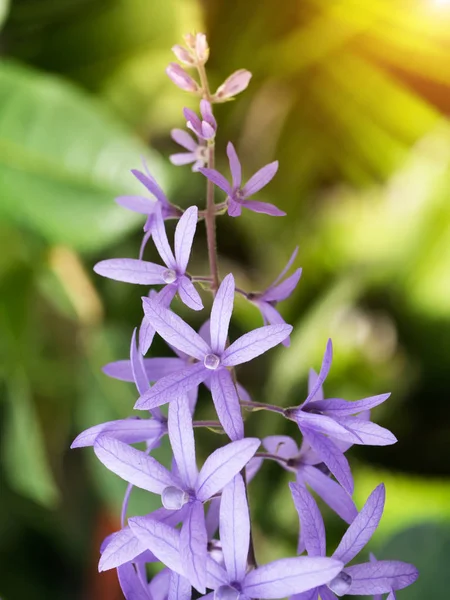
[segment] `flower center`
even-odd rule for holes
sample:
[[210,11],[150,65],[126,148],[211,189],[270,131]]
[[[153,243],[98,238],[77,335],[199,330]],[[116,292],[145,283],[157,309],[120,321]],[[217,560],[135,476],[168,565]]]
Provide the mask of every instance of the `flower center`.
[[239,600],[240,595],[240,591],[233,586],[229,585],[224,585],[216,589],[214,593],[214,600]]
[[162,274],[163,279],[166,284],[170,284],[175,282],[177,278],[177,273],[172,269],[166,269]]
[[182,508],[189,500],[189,494],[186,492],[174,486],[167,486],[163,491],[161,495],[162,503],[165,509],[172,510],[178,510]]
[[205,356],[204,361],[204,365],[207,369],[211,370],[215,370],[219,367],[220,363],[220,359],[217,355],[213,354],[209,354]]
[[329,583],[328,586],[337,596],[341,596],[347,593],[351,586],[352,580],[351,576],[344,571],[343,571]]

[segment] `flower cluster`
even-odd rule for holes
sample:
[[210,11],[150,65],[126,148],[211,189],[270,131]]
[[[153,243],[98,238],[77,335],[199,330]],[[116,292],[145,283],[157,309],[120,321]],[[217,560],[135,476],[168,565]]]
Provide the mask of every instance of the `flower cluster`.
[[[118,204],[147,216],[139,258],[103,260],[94,267],[97,274],[122,282],[156,287],[143,298],[143,320],[131,337],[130,358],[104,366],[107,376],[135,383],[139,397],[134,408],[144,412],[144,417],[132,417],[93,426],[78,436],[71,447],[92,446],[99,461],[129,484],[124,499],[120,529],[102,543],[99,570],[117,568],[120,584],[127,600],[189,600],[193,593],[220,600],[292,598],[296,600],[331,600],[345,594],[395,598],[395,592],[413,583],[418,576],[414,566],[398,561],[371,561],[347,566],[369,541],[382,516],[386,494],[382,484],[375,489],[359,512],[353,501],[353,477],[345,453],[353,444],[384,445],[395,443],[394,434],[372,422],[370,411],[388,398],[389,393],[352,401],[325,397],[323,387],[332,363],[332,343],[329,339],[319,373],[310,370],[308,397],[296,407],[284,408],[254,401],[237,380],[235,367],[252,360],[278,345],[288,346],[293,327],[285,323],[276,306],[293,293],[301,276],[301,268],[286,276],[296,258],[297,248],[279,277],[264,292],[247,292],[236,288],[232,273],[219,280],[215,242],[215,218],[227,211],[230,216],[239,217],[243,208],[275,217],[286,214],[273,205],[250,198],[268,184],[277,172],[278,162],[267,164],[242,185],[241,164],[231,141],[227,147],[232,182],[213,167],[217,125],[211,105],[230,99],[247,87],[251,74],[242,69],[231,75],[214,94],[210,92],[204,67],[210,51],[204,34],[185,36],[186,45],[172,48],[183,67],[197,69],[198,81],[177,63],[171,63],[166,72],[176,85],[200,98],[200,117],[190,109],[184,110],[188,128],[197,136],[195,141],[185,130],[173,130],[172,137],[189,152],[171,156],[174,165],[192,164],[208,180],[206,207],[181,209],[171,204],[148,170],[132,172],[151,195],[118,197]],[[273,460],[296,476],[289,488],[301,523],[297,555],[259,566],[253,544],[248,503],[248,487],[264,460]],[[291,437],[275,435],[261,439],[245,437],[243,406],[247,412],[268,410],[296,423],[302,436],[301,446]],[[260,310],[264,324],[232,341],[228,336],[236,292]],[[324,522],[312,493],[318,496],[349,525],[337,549],[327,558]],[[203,220],[206,226],[211,276],[191,276],[188,266],[197,224]],[[204,310],[198,284],[213,292],[211,313],[198,332],[170,309],[175,295],[191,310]],[[222,430],[230,440],[210,454],[199,471],[197,463],[194,431],[204,427]],[[160,497],[161,507],[149,515],[128,518],[128,502],[134,485]],[[195,421],[199,384],[207,386],[218,421]],[[175,354],[170,358],[144,358],[157,333]],[[151,454],[167,434],[173,456],[171,465],[162,465]],[[151,238],[161,259],[159,263],[144,261],[142,253]],[[145,564],[160,561],[165,566],[149,583]],[[172,248],[166,233],[165,219],[178,219]],[[215,204],[214,185],[225,193],[225,199]],[[145,450],[134,448],[135,443],[145,443]]]

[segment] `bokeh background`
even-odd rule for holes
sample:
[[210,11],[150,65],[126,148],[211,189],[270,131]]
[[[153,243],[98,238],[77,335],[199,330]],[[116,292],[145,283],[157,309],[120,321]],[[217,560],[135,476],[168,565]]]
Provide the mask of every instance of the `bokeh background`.
[[[192,100],[170,83],[163,70],[172,57],[169,49],[186,31],[207,31],[212,50],[208,68],[213,89],[237,68],[246,67],[254,73],[249,90],[236,101],[217,107],[219,168],[227,169],[223,151],[229,138],[236,143],[247,175],[276,157],[281,161],[278,175],[260,196],[289,212],[284,220],[246,212],[240,219],[221,218],[218,233],[222,275],[233,269],[241,287],[261,290],[276,276],[297,244],[303,277],[293,297],[281,307],[286,320],[295,325],[291,350],[278,349],[240,369],[240,377],[255,399],[290,405],[305,398],[307,369],[319,366],[327,337],[333,337],[335,356],[326,394],[353,399],[392,390],[392,398],[374,412],[373,419],[394,431],[400,442],[389,448],[352,448],[358,507],[381,480],[387,484],[387,503],[382,524],[369,547],[377,556],[413,561],[422,571],[418,584],[398,595],[405,600],[448,598],[450,583],[450,203],[450,2],[445,0],[93,0],[0,0],[0,391],[1,439],[0,470],[0,595],[6,600],[117,600],[122,597],[114,573],[97,575],[98,545],[104,536],[118,527],[118,509],[125,484],[96,463],[91,450],[68,450],[77,432],[101,421],[128,416],[137,395],[132,385],[109,380],[100,370],[104,363],[127,356],[131,330],[140,321],[142,289],[94,277],[92,264],[106,257],[137,256],[143,219],[116,206],[113,197],[138,189],[129,173],[144,155],[172,201],[181,206],[204,203],[204,177],[170,165],[168,155],[177,150],[169,136],[170,128],[183,125],[181,108]],[[266,464],[252,486],[251,497],[258,557],[262,561],[294,552],[297,520],[286,484],[288,477],[274,464]],[[260,436],[296,430],[259,412],[248,419],[248,432]],[[258,312],[237,300],[232,334],[236,335],[260,324]],[[203,227],[199,227],[191,271],[207,273]],[[343,523],[324,508],[331,550],[344,530]],[[156,500],[136,492],[131,510],[142,515],[156,507]],[[222,440],[208,432],[197,436],[200,458]],[[179,303],[175,307],[197,327],[204,315],[187,313]],[[155,354],[168,352],[159,339],[151,350]],[[209,410],[206,397],[199,410],[206,416]],[[150,244],[147,258],[157,258]]]

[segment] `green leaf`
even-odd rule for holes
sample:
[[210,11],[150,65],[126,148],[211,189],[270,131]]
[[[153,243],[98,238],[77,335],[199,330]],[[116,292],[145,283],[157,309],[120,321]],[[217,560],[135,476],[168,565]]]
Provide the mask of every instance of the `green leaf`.
[[14,64],[1,63],[0,71],[0,214],[44,237],[49,243],[62,243],[82,251],[98,250],[126,233],[142,221],[142,217],[121,208],[113,202],[115,196],[142,190],[128,170],[140,165],[143,154],[157,179],[161,182],[161,171],[157,159],[112,116],[104,106],[72,85]]
[[3,461],[6,475],[12,487],[18,492],[45,506],[52,507],[57,503],[59,494],[46,458],[44,442],[37,414],[32,399],[27,379],[23,372],[19,371],[8,381],[9,389],[7,411],[3,442]]

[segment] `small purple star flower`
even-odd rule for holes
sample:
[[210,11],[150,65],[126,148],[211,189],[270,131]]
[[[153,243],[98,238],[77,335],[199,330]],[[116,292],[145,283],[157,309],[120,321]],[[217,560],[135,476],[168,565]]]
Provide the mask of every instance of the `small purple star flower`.
[[[308,444],[304,440],[300,449],[292,438],[282,435],[265,437],[262,441],[264,448],[273,455],[281,457],[279,463],[283,468],[296,474],[297,482],[302,485],[307,485],[335,512],[350,525],[358,513],[356,507],[349,493],[331,478],[327,469],[321,460]],[[255,457],[251,462],[259,460]]]
[[177,315],[145,298],[143,300],[144,311],[147,319],[151,325],[168,344],[178,349],[197,361],[182,370],[161,379],[137,401],[135,408],[140,410],[153,408],[167,403],[194,388],[206,380],[210,380],[212,397],[219,420],[228,436],[234,440],[243,438],[244,433],[243,422],[236,387],[228,368],[247,362],[260,355],[281,342],[291,333],[292,326],[284,324],[261,327],[242,336],[227,348],[225,348],[230,320],[233,308],[235,287],[233,275],[229,274],[222,282],[213,303],[210,322],[210,343],[207,342]]
[[[106,436],[99,437],[94,446],[95,452],[100,461],[112,471],[135,486],[160,494],[164,508],[169,511],[180,511],[186,505],[180,537],[184,561],[191,574],[191,583],[204,594],[206,574],[207,534],[203,505],[221,490],[247,463],[252,457],[260,444],[260,440],[252,437],[230,443],[212,453],[199,473],[196,465],[195,446],[192,419],[186,398],[182,398],[170,404],[169,411],[169,437],[175,460],[176,471],[171,473],[157,461],[143,452]],[[154,520],[154,516],[150,515],[147,519]]]
[[248,199],[259,191],[269,183],[277,172],[278,166],[278,161],[275,161],[265,166],[255,173],[243,187],[242,182],[241,165],[233,145],[230,141],[227,146],[227,153],[229,161],[232,180],[231,184],[217,170],[209,168],[200,168],[199,171],[227,194],[228,212],[229,216],[237,217],[241,215],[242,206],[254,212],[267,214],[273,216],[285,216],[286,213],[271,204]]
[[175,142],[187,150],[187,152],[181,152],[170,155],[169,159],[175,166],[180,166],[193,163],[192,171],[196,172],[207,164],[207,157],[206,153],[207,147],[205,142],[201,138],[197,143],[189,133],[181,129],[176,128],[171,131],[171,137]]
[[[228,600],[275,599],[302,592],[329,582],[337,576],[342,568],[342,561],[320,557],[297,557],[283,559],[249,570],[247,562],[250,538],[250,521],[245,486],[241,476],[237,474],[223,490],[220,508],[220,535],[223,557],[223,566],[207,556],[205,567],[206,571],[206,587],[214,591],[205,596],[209,599]],[[183,559],[182,534],[167,525],[150,521],[140,517],[130,519],[130,525],[134,533],[159,559],[176,572],[192,580],[193,573],[189,569]]]
[[155,285],[162,284],[170,287],[171,292],[178,292],[181,300],[190,308],[194,310],[200,310],[204,307],[198,293],[186,272],[197,224],[198,212],[197,207],[193,206],[188,208],[178,222],[175,232],[175,257],[170,247],[162,218],[160,212],[156,213],[152,231],[154,243],[165,266],[137,259],[112,259],[101,261],[95,265],[94,271],[102,276],[119,281],[136,284],[147,285]]
[[144,228],[144,236],[140,249],[139,258],[142,258],[145,247],[152,234],[155,220],[155,216],[159,211],[164,219],[179,218],[182,214],[181,210],[169,202],[163,191],[156,181],[151,175],[145,162],[143,162],[145,174],[138,170],[131,170],[132,174],[144,185],[153,197],[151,199],[144,196],[119,196],[115,200],[119,205],[131,211],[146,215],[147,219]]
[[313,382],[310,387],[308,396],[304,403],[297,408],[290,408],[285,411],[286,417],[296,422],[304,438],[348,493],[353,494],[353,480],[349,464],[342,451],[335,441],[349,444],[372,445],[389,445],[397,441],[391,432],[360,416],[350,416],[370,409],[384,402],[391,394],[384,394],[363,399],[358,401],[350,402],[337,398],[323,399],[322,386],[330,370],[332,359],[332,341],[328,340],[319,375],[313,374]]
[[[418,578],[418,572],[413,565],[397,561],[379,561],[359,564],[346,567],[326,585],[318,587],[307,596],[295,595],[294,600],[317,600],[319,595],[324,600],[336,600],[336,596],[349,595],[368,595],[389,593],[393,590],[402,589],[412,584]],[[385,487],[381,483],[371,494],[360,512],[353,522],[346,531],[332,557],[347,565],[364,548],[377,528],[383,512],[385,501]],[[295,483],[289,483],[296,508],[298,512],[306,548],[309,556],[326,556],[326,543],[324,523],[318,507],[314,499],[304,487]]]
[[[277,303],[288,298],[292,294],[300,279],[303,270],[299,267],[295,272],[282,282],[280,282],[289,270],[298,253],[298,246],[294,251],[284,269],[273,283],[263,292],[252,292],[247,295],[247,299],[259,308],[265,324],[279,324],[285,322],[275,307]],[[290,337],[282,342],[284,346],[290,346]]]

